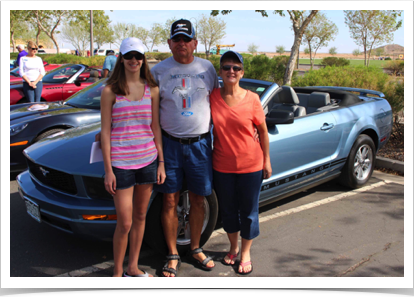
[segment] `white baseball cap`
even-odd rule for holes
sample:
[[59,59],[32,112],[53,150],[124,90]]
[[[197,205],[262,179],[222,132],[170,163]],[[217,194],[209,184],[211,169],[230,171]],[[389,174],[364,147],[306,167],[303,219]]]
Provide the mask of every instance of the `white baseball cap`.
[[145,52],[143,44],[141,40],[137,38],[133,37],[129,37],[125,39],[124,39],[121,44],[120,49],[121,54],[124,55],[129,52],[132,51],[136,51],[144,55]]

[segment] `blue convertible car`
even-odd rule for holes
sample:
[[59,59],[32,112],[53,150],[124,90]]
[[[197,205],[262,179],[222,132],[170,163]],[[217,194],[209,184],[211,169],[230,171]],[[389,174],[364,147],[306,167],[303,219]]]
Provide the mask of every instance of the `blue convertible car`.
[[[293,88],[268,82],[248,79],[242,79],[240,83],[242,87],[253,91],[259,94],[265,114],[269,133],[271,161],[273,170],[272,177],[263,181],[260,199],[261,206],[336,178],[342,183],[352,188],[360,187],[368,181],[373,171],[376,154],[390,138],[392,126],[392,112],[389,104],[382,93],[368,90],[333,87],[315,87]],[[63,231],[88,238],[111,240],[116,222],[116,214],[112,197],[105,191],[103,182],[104,174],[103,162],[90,163],[91,146],[96,135],[100,130],[100,122],[64,131],[62,135],[47,137],[24,150],[29,169],[17,177],[20,195],[25,201],[27,213],[37,221],[48,224]],[[162,197],[159,193],[153,192],[147,216],[145,241],[158,249],[165,247],[160,219]],[[188,248],[190,241],[190,231],[188,227],[188,214],[190,206],[186,187],[184,183],[177,211],[180,223],[177,232],[177,243],[180,249]],[[207,241],[215,227],[218,215],[218,205],[216,197],[214,193],[205,198],[205,214],[201,245]]]

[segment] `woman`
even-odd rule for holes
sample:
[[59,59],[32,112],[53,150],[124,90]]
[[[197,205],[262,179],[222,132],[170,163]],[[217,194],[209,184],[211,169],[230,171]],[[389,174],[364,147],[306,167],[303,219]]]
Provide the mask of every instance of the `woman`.
[[[104,159],[105,175],[105,188],[114,198],[117,217],[117,223],[113,239],[114,259],[114,277],[145,276],[153,276],[138,268],[138,260],[145,228],[146,213],[154,182],[161,184],[166,180],[163,157],[161,131],[159,123],[159,89],[150,73],[144,53],[144,48],[142,43],[139,39],[130,37],[123,40],[120,49],[120,53],[113,72],[102,92],[101,99],[101,145]],[[130,242],[129,261],[127,271],[123,273],[123,263],[128,242],[128,233]]]
[[[272,172],[269,154],[269,139],[263,110],[258,95],[239,86],[239,82],[244,73],[242,56],[234,51],[228,51],[220,58],[220,69],[219,73],[225,86],[213,90],[210,99],[212,118],[214,126],[213,131],[214,138],[213,163],[213,177],[214,187],[219,201],[224,229],[227,233],[230,243],[230,251],[221,262],[226,265],[233,265],[239,253],[238,238],[240,231],[241,241],[241,258],[237,273],[244,274],[250,274],[253,270],[250,254],[250,249],[254,238],[259,235],[258,205],[259,196],[262,180],[270,177]],[[260,143],[253,138],[256,126],[261,139]]]
[[36,53],[38,49],[37,45],[33,41],[29,41],[27,46],[28,50],[28,54],[20,58],[19,65],[19,73],[23,80],[23,91],[26,98],[31,102],[40,102],[43,86],[42,82],[42,78],[45,74],[45,71],[42,59],[36,56]]

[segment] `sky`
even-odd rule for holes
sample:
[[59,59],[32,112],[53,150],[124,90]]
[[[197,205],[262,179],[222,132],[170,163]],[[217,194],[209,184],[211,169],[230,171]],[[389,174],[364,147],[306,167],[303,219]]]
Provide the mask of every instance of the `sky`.
[[[267,18],[252,10],[233,10],[231,14],[216,16],[226,23],[226,36],[221,40],[220,44],[235,44],[234,51],[247,51],[249,44],[253,43],[258,46],[258,52],[276,52],[276,46],[282,46],[289,52],[293,44],[294,36],[292,28],[292,24],[286,12],[284,17],[273,14],[269,9]],[[153,23],[161,23],[163,26],[166,20],[174,17],[188,19],[195,24],[195,20],[199,20],[203,14],[209,17],[211,10],[182,10],[178,11],[170,10],[137,10],[105,10],[105,14],[110,18],[111,24],[122,23],[128,23],[137,25],[145,28],[150,29]],[[345,24],[344,14],[343,10],[322,10],[330,21],[335,23],[338,29],[338,34],[334,40],[329,42],[328,46],[319,49],[318,53],[327,53],[331,47],[336,47],[338,53],[352,53],[353,50],[358,49],[363,50],[362,47],[358,47],[350,36],[349,29]],[[394,40],[392,43],[404,46],[404,25],[394,33]],[[167,45],[153,46],[160,51],[170,52]],[[197,48],[198,52],[205,52],[205,46],[199,42],[199,44]],[[59,42],[66,48],[74,49],[75,48],[71,45],[63,41]],[[103,47],[112,48],[118,48],[115,45],[107,44]],[[306,47],[302,44],[301,51]],[[404,20],[404,13],[400,19]]]
[[[271,13],[275,9],[298,9],[305,10],[318,9],[325,14],[330,21],[334,22],[338,29],[338,34],[334,40],[330,42],[327,47],[323,47],[318,50],[319,53],[327,53],[331,47],[336,47],[338,53],[351,53],[356,49],[362,50],[350,36],[349,28],[345,24],[344,9],[406,9],[410,7],[410,1],[266,1],[125,1],[32,1],[38,4],[29,9],[37,9],[43,5],[48,10],[50,5],[57,6],[61,9],[71,9],[75,7],[70,3],[78,3],[82,2],[82,6],[74,6],[79,9],[102,9],[111,20],[111,24],[122,23],[130,23],[150,29],[153,23],[159,23],[163,25],[168,18],[185,18],[191,20],[194,24],[203,14],[209,16],[212,9],[229,9],[233,10],[231,14],[216,16],[226,23],[226,35],[219,44],[235,44],[234,51],[247,51],[248,46],[253,43],[258,46],[258,52],[276,52],[276,46],[282,46],[289,52],[293,44],[294,34],[289,16],[286,12],[284,17]],[[403,24],[394,34],[393,44],[397,44],[405,47],[404,40],[405,31],[404,16],[404,11],[401,17]],[[75,49],[73,45],[63,40],[58,34],[59,47],[64,48]],[[160,51],[169,52],[168,44],[153,46]],[[255,12],[254,9],[266,9],[269,17],[262,17],[260,13]],[[200,43],[197,49],[200,53],[205,51],[205,46]],[[118,48],[113,44],[104,44],[106,48]],[[301,45],[300,50],[304,51],[305,45]]]

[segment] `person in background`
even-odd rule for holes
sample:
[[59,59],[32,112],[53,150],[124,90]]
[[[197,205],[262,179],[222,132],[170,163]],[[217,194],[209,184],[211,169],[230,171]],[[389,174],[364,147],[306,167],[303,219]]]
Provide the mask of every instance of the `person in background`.
[[19,53],[16,60],[15,65],[17,67],[19,67],[20,59],[22,57],[28,55],[28,53],[24,50],[23,45],[19,45],[15,48],[19,51]]
[[115,66],[117,59],[116,55],[115,57],[115,53],[113,50],[109,50],[105,59],[103,66],[103,74],[102,78],[104,78],[108,77],[113,70]]
[[87,50],[87,56],[90,57],[90,50]]
[[[144,277],[153,276],[138,268],[139,255],[145,229],[146,212],[150,199],[154,183],[161,184],[165,181],[165,174],[161,131],[159,123],[159,90],[149,70],[141,40],[131,37],[123,40],[120,47],[120,57],[117,61],[113,73],[102,92],[101,103],[101,145],[104,161],[105,177],[104,182],[106,190],[113,196],[117,217],[117,223],[113,238],[114,260],[113,277]],[[123,272],[123,264],[129,236],[129,255],[127,272]]]
[[75,51],[75,55],[78,56],[79,56],[79,52],[77,48]]
[[33,41],[29,41],[27,46],[28,50],[28,54],[20,58],[19,65],[19,74],[23,80],[23,91],[27,100],[31,102],[40,102],[43,86],[42,82],[42,78],[45,74],[45,71],[42,59],[36,56],[36,53],[38,49],[37,45]]
[[[259,235],[259,220],[258,215],[259,197],[262,180],[270,178],[272,174],[269,152],[269,138],[263,109],[258,95],[239,86],[239,82],[244,73],[243,66],[243,58],[239,53],[232,51],[226,51],[220,59],[220,69],[219,73],[223,82],[223,87],[214,89],[210,97],[211,111],[213,126],[213,183],[219,202],[224,230],[226,231],[230,242],[230,250],[221,263],[225,265],[235,265],[234,259],[239,255],[238,237],[240,231],[241,241],[241,257],[238,269],[238,274],[250,274],[254,269],[251,261],[250,252],[253,239]],[[260,143],[254,140],[255,126],[260,136]]]

